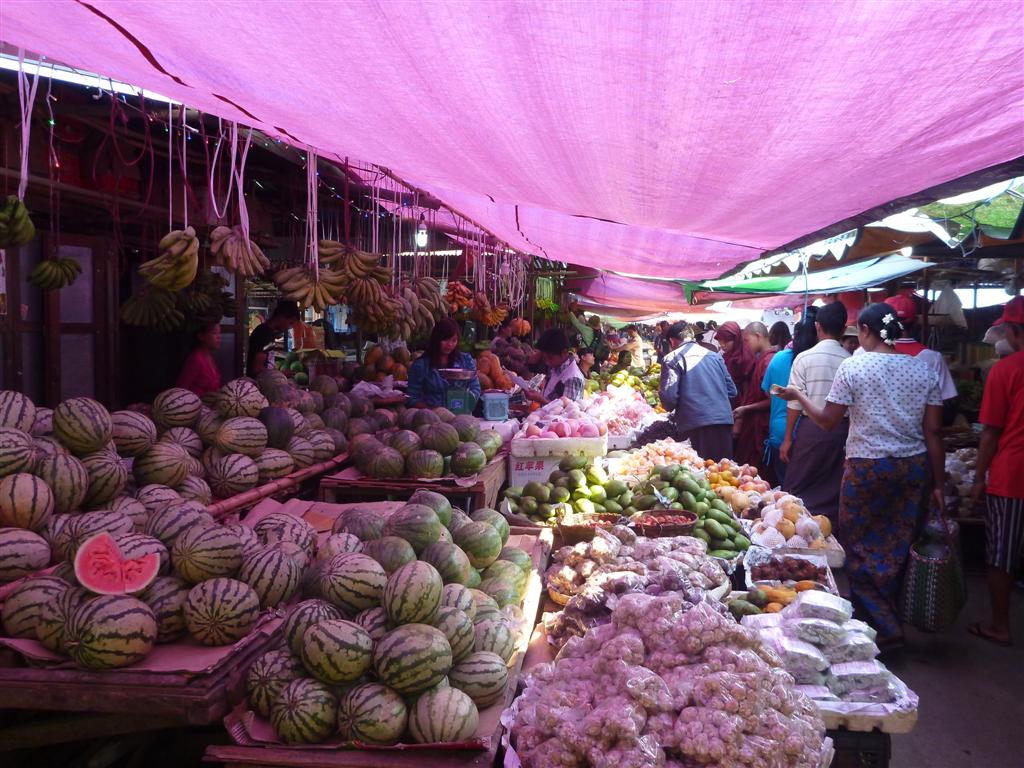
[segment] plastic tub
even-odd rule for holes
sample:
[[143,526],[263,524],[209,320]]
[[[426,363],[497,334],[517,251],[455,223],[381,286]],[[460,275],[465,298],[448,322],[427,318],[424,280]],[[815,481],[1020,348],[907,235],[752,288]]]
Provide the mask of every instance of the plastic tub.
[[499,391],[486,391],[481,396],[483,407],[483,418],[488,421],[506,421],[509,416],[509,397],[508,393]]

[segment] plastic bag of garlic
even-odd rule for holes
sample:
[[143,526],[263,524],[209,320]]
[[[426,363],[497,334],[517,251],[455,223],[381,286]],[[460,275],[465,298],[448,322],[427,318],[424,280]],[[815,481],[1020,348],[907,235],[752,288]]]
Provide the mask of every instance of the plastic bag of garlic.
[[778,655],[761,644],[757,634],[706,606],[687,606],[680,596],[624,595],[614,610],[611,623],[594,628],[582,638],[572,638],[553,662],[536,666],[526,678],[524,691],[502,718],[511,732],[511,748],[505,767],[539,768],[572,767],[586,768],[826,768],[833,757],[832,741],[825,736],[825,725],[812,701],[797,691],[792,677],[782,669]]

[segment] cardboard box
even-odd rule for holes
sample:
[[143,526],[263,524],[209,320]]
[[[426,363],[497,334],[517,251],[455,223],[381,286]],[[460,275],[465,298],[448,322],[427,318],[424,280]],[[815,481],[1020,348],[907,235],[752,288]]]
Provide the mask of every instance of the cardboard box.
[[522,457],[508,456],[508,486],[513,487],[520,487],[531,481],[547,482],[552,472],[557,469],[562,456],[542,457]]

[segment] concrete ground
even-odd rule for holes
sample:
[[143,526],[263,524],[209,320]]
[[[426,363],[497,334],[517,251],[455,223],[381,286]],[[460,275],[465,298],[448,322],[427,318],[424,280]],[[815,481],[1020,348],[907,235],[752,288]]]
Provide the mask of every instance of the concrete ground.
[[1020,742],[1024,720],[1024,592],[1016,588],[1012,606],[1014,647],[1002,648],[969,635],[965,630],[972,622],[987,619],[989,605],[986,583],[980,575],[969,576],[969,600],[954,628],[932,635],[909,630],[907,648],[885,662],[920,696],[919,721],[911,734],[893,736],[891,767],[896,768],[1020,768],[1024,763]]

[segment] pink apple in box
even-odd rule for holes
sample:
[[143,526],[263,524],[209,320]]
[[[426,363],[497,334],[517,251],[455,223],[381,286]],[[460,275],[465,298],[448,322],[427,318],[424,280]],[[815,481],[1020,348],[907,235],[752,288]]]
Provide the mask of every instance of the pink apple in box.
[[560,437],[559,435],[549,430],[548,430],[541,433],[538,437],[542,439],[559,439]]
[[585,422],[580,425],[579,434],[580,437],[595,438],[600,436],[600,432],[598,426],[592,423]]
[[541,436],[542,430],[534,424],[530,424],[526,429],[526,437],[536,437]]

